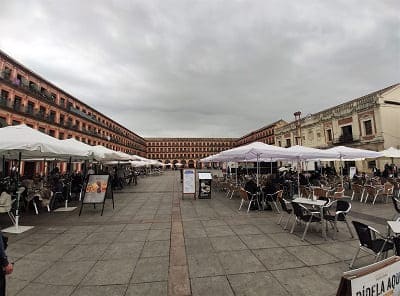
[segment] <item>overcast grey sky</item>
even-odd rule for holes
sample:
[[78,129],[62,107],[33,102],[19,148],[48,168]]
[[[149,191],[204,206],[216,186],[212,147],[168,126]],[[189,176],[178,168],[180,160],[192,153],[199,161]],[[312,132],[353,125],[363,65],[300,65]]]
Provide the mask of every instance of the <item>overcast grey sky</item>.
[[400,0],[287,1],[281,0],[240,1],[236,0],[159,0],[126,1],[36,0],[14,1],[0,0],[0,49],[68,92],[144,137],[164,136],[207,137],[238,137],[279,119],[292,120],[294,111],[300,110],[306,115],[385,87],[400,82]]

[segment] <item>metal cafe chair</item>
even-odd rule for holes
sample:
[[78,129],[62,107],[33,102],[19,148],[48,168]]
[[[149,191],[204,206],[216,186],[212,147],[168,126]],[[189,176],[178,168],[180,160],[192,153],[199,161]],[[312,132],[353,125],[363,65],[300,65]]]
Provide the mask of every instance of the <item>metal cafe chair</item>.
[[281,224],[284,214],[285,211],[288,215],[288,217],[284,227],[284,230],[286,230],[292,216],[293,209],[288,207],[288,206],[292,203],[283,198],[283,194],[281,194],[277,196],[277,199],[280,204],[282,209],[281,214],[277,223],[279,225]]
[[398,237],[393,237],[393,239],[392,239],[394,244],[395,250],[395,254],[398,256],[400,256],[400,236],[396,236]]
[[382,190],[378,191],[378,192],[375,196],[373,201],[372,204],[375,204],[375,202],[378,196],[379,197],[386,198],[386,203],[388,202],[389,196],[392,196],[393,194],[394,186],[392,183],[388,182],[386,182],[383,186]]
[[283,190],[279,190],[272,194],[269,194],[265,193],[264,196],[264,201],[273,204],[278,214],[280,211],[277,205],[277,203],[276,201],[282,198],[283,194]]
[[360,200],[361,203],[363,200],[365,190],[363,185],[352,183],[351,188],[352,186],[352,193],[351,200],[352,200],[357,196],[359,196]]
[[[334,240],[336,237],[336,233],[339,231],[337,227],[337,222],[343,222],[345,223],[352,238],[354,237],[349,223],[347,219],[346,218],[347,214],[350,212],[351,208],[351,203],[345,200],[343,200],[337,199],[339,200],[334,200],[327,205],[323,207],[323,218],[325,221],[327,227],[327,222],[328,222],[332,223],[335,229],[334,238],[333,236]],[[331,214],[330,210],[334,210],[333,214],[332,212]]]
[[310,224],[314,222],[321,222],[320,212],[314,212],[308,209],[302,205],[298,203],[292,201],[292,205],[295,217],[295,220],[292,226],[291,232],[289,233],[293,233],[295,227],[298,222],[305,222],[306,226],[301,239],[303,241],[308,230]]
[[400,199],[395,197],[393,194],[392,198],[393,204],[396,212],[392,219],[392,220],[396,220],[396,217],[400,216]]
[[12,223],[15,224],[15,217],[12,211],[13,202],[16,200],[14,199],[13,201],[11,196],[11,195],[4,191],[3,191],[0,196],[0,213],[7,213]]
[[[241,203],[239,208],[239,212],[244,204],[244,203],[248,203],[248,207],[247,212],[249,212],[252,203],[257,202],[258,204],[257,193],[253,194],[252,194],[244,189],[245,188],[240,188],[239,191],[241,198]],[[259,203],[258,205],[259,209],[260,207]]]
[[356,221],[352,221],[359,239],[360,244],[358,249],[351,262],[349,267],[352,268],[355,261],[361,249],[362,250],[370,254],[374,255],[375,259],[376,263],[383,254],[387,257],[387,252],[395,247],[388,237],[383,236],[380,232],[370,226],[360,222]]

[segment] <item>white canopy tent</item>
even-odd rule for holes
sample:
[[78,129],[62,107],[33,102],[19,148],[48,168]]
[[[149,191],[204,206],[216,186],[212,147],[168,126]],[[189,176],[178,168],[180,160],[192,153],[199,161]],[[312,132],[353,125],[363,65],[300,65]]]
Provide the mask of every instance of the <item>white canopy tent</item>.
[[68,159],[71,157],[89,158],[89,152],[76,146],[70,145],[66,145],[61,141],[57,139],[24,125],[19,125],[17,126],[12,126],[0,128],[0,155],[4,156],[8,159],[18,159],[21,152],[23,158],[43,158],[45,157],[61,159]]
[[259,163],[262,159],[268,161],[274,159],[293,159],[294,153],[289,151],[285,148],[270,145],[259,142],[254,142],[247,145],[242,146],[221,152],[219,158],[226,161],[234,161],[238,162],[243,161],[249,161],[253,160],[257,162],[257,185],[259,185]]
[[400,150],[392,147],[389,148],[380,152],[381,153],[384,155],[381,157],[392,158],[400,158]]
[[[20,165],[21,159],[42,158],[71,159],[73,157],[84,159],[89,157],[89,152],[76,146],[70,145],[66,145],[59,140],[36,130],[24,125],[19,125],[0,128],[0,155],[8,159],[18,159],[19,162],[17,178],[19,178],[20,170]],[[16,233],[21,233],[32,228],[31,226],[19,226],[19,214],[20,190],[17,191],[17,201],[15,219],[15,225],[2,231]]]
[[368,158],[378,158],[383,156],[383,154],[384,153],[367,150],[354,148],[343,146],[338,146],[326,150],[324,151],[336,153],[337,155],[337,159],[344,161],[358,160]]

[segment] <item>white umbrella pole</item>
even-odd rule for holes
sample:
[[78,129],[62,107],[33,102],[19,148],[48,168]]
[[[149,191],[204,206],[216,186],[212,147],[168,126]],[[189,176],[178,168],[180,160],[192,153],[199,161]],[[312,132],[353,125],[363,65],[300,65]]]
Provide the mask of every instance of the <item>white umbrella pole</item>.
[[260,173],[259,166],[259,155],[257,155],[257,171],[256,169],[257,174],[256,174],[257,188],[259,185],[259,171]]
[[235,173],[236,177],[236,187],[238,183],[238,169],[236,165],[236,175]]
[[300,197],[300,176],[299,178],[300,173],[299,162],[299,160],[300,162],[299,157],[297,163],[298,163],[297,170],[297,177],[298,193],[298,197]]
[[341,155],[340,159],[341,165],[341,182],[342,188],[344,188],[343,179],[343,159]]
[[272,157],[270,160],[270,172],[272,175]]
[[18,166],[16,179],[17,197],[17,204],[15,220],[15,227],[18,232],[19,228],[19,213],[20,201],[20,197],[21,193],[19,193],[18,186],[19,188],[19,183],[20,171],[22,154],[23,153],[19,152],[18,161]]

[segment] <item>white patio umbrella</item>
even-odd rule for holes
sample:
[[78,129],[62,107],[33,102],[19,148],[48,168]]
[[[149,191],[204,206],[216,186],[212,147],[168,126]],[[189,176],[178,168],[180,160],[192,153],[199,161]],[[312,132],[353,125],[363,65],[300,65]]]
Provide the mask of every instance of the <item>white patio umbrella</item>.
[[97,146],[91,146],[92,151],[94,155],[94,159],[98,161],[111,161],[116,160],[116,161],[120,160],[121,161],[126,160],[130,160],[128,156],[130,156],[128,154],[121,152],[115,151],[113,150],[100,145],[95,145]]
[[382,151],[381,152],[385,158],[391,158],[393,164],[393,159],[396,158],[400,158],[400,150],[392,147],[391,147],[387,149]]
[[20,125],[16,126],[12,126],[0,128],[0,155],[4,155],[7,159],[18,159],[20,152],[23,158],[46,158],[69,159],[69,157],[73,156],[85,158],[89,157],[89,153],[79,147],[71,145],[65,145],[62,141],[24,125]]
[[326,151],[333,152],[338,154],[337,160],[339,159],[341,163],[341,181],[343,187],[343,161],[361,160],[367,158],[378,158],[383,156],[383,154],[384,153],[367,150],[354,148],[343,146],[338,146],[326,150]]
[[142,160],[132,160],[134,161],[129,161],[132,167],[145,167],[149,164],[148,163]]
[[[21,158],[46,158],[69,159],[73,156],[84,158],[90,154],[86,151],[70,145],[66,145],[59,140],[29,127],[25,125],[19,125],[0,128],[0,155],[9,159],[18,159],[18,172],[17,177],[19,179]],[[17,205],[15,219],[15,225],[3,230],[4,232],[21,233],[32,228],[32,226],[19,226],[19,212],[20,194],[17,194]]]
[[382,157],[384,153],[369,150],[353,148],[344,146],[338,146],[326,150],[324,151],[330,152],[337,153],[338,157],[337,159],[344,160],[356,160],[368,158],[375,158]]
[[[308,147],[297,145],[287,148],[288,151],[293,152],[297,162],[317,159],[321,160],[322,159],[334,158],[338,157],[338,153],[336,152],[329,152],[328,150],[324,150]],[[300,189],[299,170],[298,168],[297,173],[298,196],[300,196]]]
[[256,173],[257,181],[257,187],[259,184],[259,172],[260,170],[259,165],[260,159],[293,159],[293,152],[287,151],[287,149],[285,148],[265,144],[261,142],[254,142],[247,145],[242,146],[221,152],[220,155],[221,157],[231,161],[248,161],[252,159],[255,159],[257,163],[257,175]]

